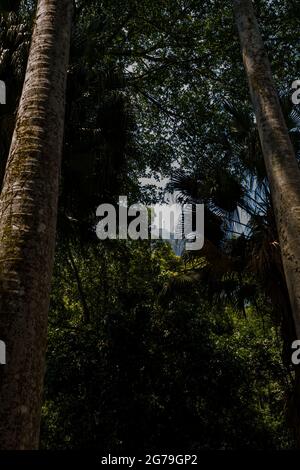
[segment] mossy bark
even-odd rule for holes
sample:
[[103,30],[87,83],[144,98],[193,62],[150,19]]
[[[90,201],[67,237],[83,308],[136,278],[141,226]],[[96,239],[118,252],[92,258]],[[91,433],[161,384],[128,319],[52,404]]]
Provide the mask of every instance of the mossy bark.
[[240,38],[244,64],[249,83],[250,91],[260,137],[272,198],[280,244],[281,253],[297,337],[300,340],[300,172],[288,131],[283,115],[273,79],[270,65],[261,36],[251,0],[234,0],[234,10]]
[[36,449],[38,445],[47,332],[47,320],[54,253],[60,165],[63,136],[66,80],[69,51],[72,10],[72,0],[39,0],[26,74],[0,200],[0,338],[6,342],[6,365],[0,367],[0,449]]

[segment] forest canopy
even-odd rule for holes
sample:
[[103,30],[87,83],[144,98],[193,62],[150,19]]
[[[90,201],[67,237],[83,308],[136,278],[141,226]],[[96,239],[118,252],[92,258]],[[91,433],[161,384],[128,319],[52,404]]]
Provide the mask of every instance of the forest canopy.
[[[299,14],[297,1],[285,0],[208,0],[78,0],[0,1],[0,80],[6,88],[5,102],[0,105],[0,341],[6,346],[6,361],[0,362],[0,449],[95,450],[101,454],[132,455],[143,453],[195,454],[203,450],[283,450],[299,448],[300,408],[298,354],[292,362],[294,340],[300,340],[299,258],[300,202]],[[126,195],[129,204],[141,203],[148,207],[163,203],[204,205],[204,244],[201,250],[188,251],[185,240],[179,245],[172,240],[98,239],[96,211],[100,204],[118,205],[120,195]]]

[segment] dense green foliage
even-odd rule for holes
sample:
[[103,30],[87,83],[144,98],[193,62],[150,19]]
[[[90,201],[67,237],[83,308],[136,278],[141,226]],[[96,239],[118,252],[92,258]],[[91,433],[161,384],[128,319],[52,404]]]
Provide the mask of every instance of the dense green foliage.
[[[278,449],[294,447],[289,411],[294,384],[294,372],[289,363],[290,346],[294,333],[281,263],[273,212],[260,145],[250,104],[230,1],[162,0],[77,1],[75,8],[68,87],[56,259],[49,324],[49,340],[41,441],[44,449],[96,448],[108,452],[188,452],[204,449]],[[170,178],[169,190],[177,191],[182,201],[204,202],[206,206],[206,244],[204,250],[194,256],[177,257],[166,243],[110,241],[100,242],[95,235],[95,209],[101,202],[116,202],[119,195],[126,194],[130,201],[155,202],[163,198],[163,191],[154,185],[141,185],[140,177]],[[299,69],[298,19],[295,2],[279,0],[271,2],[255,1],[259,19],[295,148],[299,152],[299,112],[292,108],[287,97]],[[24,75],[35,2],[22,0],[14,12],[0,14],[0,77],[8,86],[8,104],[0,109],[0,181],[3,175]]]
[[79,246],[73,255],[88,304],[90,321],[84,321],[84,310],[69,257],[59,251],[55,278],[53,287],[43,431],[43,447],[48,448],[100,448],[105,452],[166,451],[194,452],[202,449],[269,448],[283,448],[290,445],[284,424],[286,373],[281,363],[280,348],[268,314],[263,323],[257,312],[249,307],[245,318],[228,307],[212,307],[205,295],[205,289],[192,286],[171,299],[161,294],[164,284],[182,267],[182,261],[171,252],[169,246],[162,243],[151,247],[146,242],[138,245],[134,243],[111,246],[107,249],[100,247],[81,252]]

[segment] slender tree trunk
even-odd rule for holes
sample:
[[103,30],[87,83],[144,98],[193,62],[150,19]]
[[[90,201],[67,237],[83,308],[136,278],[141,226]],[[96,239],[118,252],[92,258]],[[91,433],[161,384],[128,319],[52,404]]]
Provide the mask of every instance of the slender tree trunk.
[[57,206],[61,154],[63,137],[66,77],[69,52],[72,9],[72,0],[39,0],[26,75],[0,199],[0,339],[5,341],[7,350],[7,364],[0,367],[0,449],[36,449],[38,446],[47,331],[47,318],[55,241]]
[[251,0],[233,0],[236,20],[238,28],[246,73],[248,78],[251,96],[256,118],[269,181],[279,238],[284,269],[297,336],[300,340],[300,173],[294,150],[287,129],[274,83],[268,58],[266,54]]

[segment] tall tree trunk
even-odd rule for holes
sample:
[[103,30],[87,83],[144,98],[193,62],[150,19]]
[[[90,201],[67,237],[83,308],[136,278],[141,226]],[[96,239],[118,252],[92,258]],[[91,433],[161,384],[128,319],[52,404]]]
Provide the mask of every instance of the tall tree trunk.
[[233,0],[236,20],[238,28],[246,73],[248,78],[251,96],[256,118],[269,181],[279,238],[284,269],[297,336],[300,340],[300,172],[288,131],[283,115],[273,79],[268,58],[266,54],[251,0]]
[[54,252],[60,165],[63,136],[66,80],[69,51],[72,10],[72,0],[39,0],[26,75],[0,199],[0,339],[6,342],[7,364],[0,367],[0,449],[36,449],[38,445],[47,330],[47,319]]

